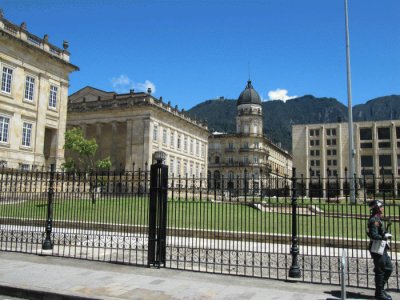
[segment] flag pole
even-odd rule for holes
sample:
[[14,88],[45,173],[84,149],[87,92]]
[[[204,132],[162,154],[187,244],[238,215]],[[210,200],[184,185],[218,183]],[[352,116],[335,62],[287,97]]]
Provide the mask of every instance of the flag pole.
[[355,192],[355,156],[353,128],[352,102],[351,78],[350,59],[350,48],[349,35],[348,12],[348,0],[345,0],[345,16],[346,38],[346,54],[347,76],[347,85],[348,107],[348,132],[349,138],[348,136],[349,142],[349,167],[350,189],[350,201],[353,205],[356,203]]

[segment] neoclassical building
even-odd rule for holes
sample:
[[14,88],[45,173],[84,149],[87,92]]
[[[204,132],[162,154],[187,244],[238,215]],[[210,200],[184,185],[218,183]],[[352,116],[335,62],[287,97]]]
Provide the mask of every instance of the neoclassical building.
[[0,167],[17,168],[25,170],[34,170],[54,164],[60,167],[64,160],[64,134],[66,126],[66,121],[69,79],[69,74],[79,68],[70,63],[70,54],[68,50],[68,43],[64,41],[63,50],[49,43],[47,34],[42,39],[29,32],[25,23],[18,26],[5,19],[0,9],[0,78],[1,82],[0,91]]
[[209,136],[209,177],[220,179],[224,178],[233,185],[235,184],[234,178],[244,178],[245,175],[249,178],[255,178],[254,182],[256,187],[259,183],[258,177],[263,176],[274,176],[279,175],[283,177],[292,175],[292,156],[286,151],[274,144],[263,135],[263,115],[260,95],[253,87],[251,81],[249,80],[244,90],[240,95],[237,102],[236,133],[214,133]]
[[160,150],[167,154],[166,163],[169,167],[170,174],[178,175],[199,176],[206,173],[207,167],[208,129],[206,125],[187,116],[184,112],[176,107],[172,107],[170,103],[165,103],[160,99],[153,97],[150,90],[146,93],[130,91],[126,94],[118,94],[114,92],[107,92],[91,87],[86,87],[69,96],[67,127],[81,127],[86,138],[95,138],[99,146],[97,153],[97,158],[110,157],[114,170],[123,169],[127,170],[142,169],[153,162],[153,153]]

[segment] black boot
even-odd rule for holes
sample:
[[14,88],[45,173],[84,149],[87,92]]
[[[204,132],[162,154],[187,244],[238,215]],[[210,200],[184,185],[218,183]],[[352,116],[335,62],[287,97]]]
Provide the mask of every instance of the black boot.
[[388,295],[387,295],[383,289],[376,289],[375,294],[375,298],[378,300],[392,300],[392,298]]
[[392,297],[386,292],[387,291],[383,289],[382,291],[383,293],[387,298],[387,299],[392,300]]

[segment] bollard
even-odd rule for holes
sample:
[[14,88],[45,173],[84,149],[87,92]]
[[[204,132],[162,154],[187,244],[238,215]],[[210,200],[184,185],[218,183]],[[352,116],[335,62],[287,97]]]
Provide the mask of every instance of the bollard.
[[346,250],[343,250],[341,260],[341,265],[340,263],[341,269],[341,298],[342,300],[346,300],[346,262]]

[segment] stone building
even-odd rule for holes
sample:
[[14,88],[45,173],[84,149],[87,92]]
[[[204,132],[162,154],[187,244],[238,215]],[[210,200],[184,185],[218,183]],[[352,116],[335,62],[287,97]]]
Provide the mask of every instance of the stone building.
[[[330,123],[323,124],[296,125],[292,127],[292,139],[294,162],[298,175],[303,174],[305,178],[316,177],[326,178],[332,176],[337,176],[340,178],[345,178],[351,175],[346,173],[349,165],[348,132],[348,123]],[[378,176],[383,174],[398,177],[400,173],[400,120],[388,120],[386,121],[354,122],[354,131],[355,167],[356,177],[360,177],[364,174],[369,175],[374,174]]]
[[146,93],[141,92],[137,93],[132,90],[126,94],[118,94],[114,92],[107,92],[90,87],[86,87],[69,96],[67,127],[81,127],[86,138],[95,138],[99,146],[97,153],[97,158],[102,158],[110,156],[114,170],[123,169],[127,170],[142,169],[153,162],[153,155],[155,151],[162,151],[167,154],[166,163],[169,167],[169,173],[180,176],[185,174],[199,176],[206,173],[207,167],[208,131],[207,125],[190,118],[181,110],[152,96],[150,90]]
[[64,136],[66,120],[69,79],[69,74],[79,68],[69,62],[70,56],[68,50],[68,43],[64,41],[63,50],[49,43],[47,34],[42,39],[27,31],[25,22],[18,26],[5,19],[0,10],[0,66],[1,70],[0,105],[0,165],[11,168],[20,168],[26,170],[35,169],[53,164],[59,166],[63,163],[64,155]]
[[248,81],[246,87],[239,97],[237,102],[236,133],[225,134],[219,133],[214,133],[209,136],[209,176],[218,182],[224,178],[234,187],[235,182],[234,178],[252,178],[256,189],[260,183],[259,176],[274,176],[278,175],[283,177],[292,175],[292,157],[288,152],[275,145],[263,135],[263,114],[262,110],[261,99],[259,95],[252,86],[251,81]]

